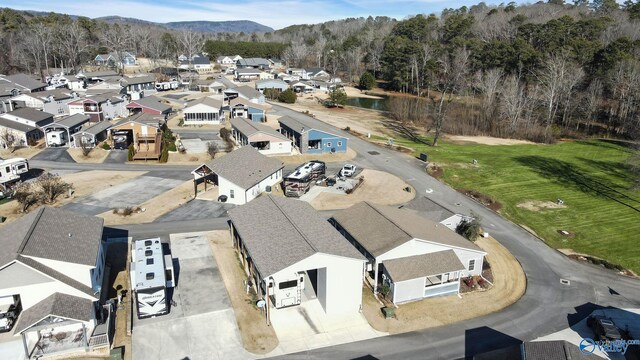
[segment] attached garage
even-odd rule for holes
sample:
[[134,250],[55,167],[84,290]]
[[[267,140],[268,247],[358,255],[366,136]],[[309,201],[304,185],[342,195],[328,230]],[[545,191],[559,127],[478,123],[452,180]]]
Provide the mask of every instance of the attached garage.
[[264,299],[269,310],[298,305],[310,298],[305,294],[312,293],[311,297],[317,297],[326,314],[336,315],[357,313],[361,307],[364,258],[314,209],[306,202],[268,195],[259,198],[246,205],[229,210],[231,233],[234,245],[258,296]]

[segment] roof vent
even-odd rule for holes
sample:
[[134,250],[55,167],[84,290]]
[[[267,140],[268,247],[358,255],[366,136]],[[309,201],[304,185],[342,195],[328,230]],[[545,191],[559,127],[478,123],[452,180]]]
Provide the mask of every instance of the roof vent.
[[68,233],[68,237],[71,238],[72,236],[72,234],[70,233]]

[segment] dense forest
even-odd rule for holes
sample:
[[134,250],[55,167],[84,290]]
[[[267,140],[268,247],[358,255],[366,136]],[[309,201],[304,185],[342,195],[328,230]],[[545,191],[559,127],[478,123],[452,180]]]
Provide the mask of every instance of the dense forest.
[[363,72],[368,71],[390,90],[413,94],[416,98],[402,98],[391,101],[391,112],[398,120],[435,131],[436,141],[441,131],[456,133],[517,137],[549,142],[559,137],[587,134],[637,138],[640,128],[640,2],[626,1],[623,6],[612,0],[596,0],[592,3],[582,0],[567,5],[561,0],[551,0],[547,3],[520,5],[512,3],[492,7],[482,3],[467,8],[445,9],[440,14],[418,15],[400,21],[386,17],[352,18],[312,25],[294,25],[274,32],[258,33],[199,33],[191,31],[174,31],[143,24],[110,24],[82,17],[76,19],[63,15],[34,16],[9,9],[0,10],[0,45],[4,51],[0,55],[0,74],[20,71],[43,74],[53,66],[76,70],[100,53],[130,51],[150,59],[175,61],[179,53],[190,54],[205,50],[212,59],[219,55],[281,57],[291,66],[318,66],[339,74],[343,80],[357,82]]

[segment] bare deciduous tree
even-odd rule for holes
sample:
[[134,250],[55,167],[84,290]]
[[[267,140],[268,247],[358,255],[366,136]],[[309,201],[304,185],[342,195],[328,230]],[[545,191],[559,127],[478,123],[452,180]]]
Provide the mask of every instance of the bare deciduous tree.
[[72,189],[71,184],[64,182],[58,174],[52,174],[47,172],[39,177],[36,183],[42,193],[43,200],[49,203],[53,203],[57,197],[63,194]]
[[433,94],[429,96],[432,102],[430,109],[433,115],[433,127],[435,131],[433,142],[433,146],[437,146],[442,131],[443,125],[447,118],[447,114],[449,106],[453,99],[454,94],[464,87],[464,82],[468,71],[469,57],[469,52],[463,48],[457,50],[452,54],[446,53],[439,59],[440,69],[438,75],[438,87],[439,94]]
[[123,30],[121,26],[117,24],[112,25],[106,25],[101,34],[100,38],[102,43],[111,51],[116,55],[116,62],[120,63],[119,70],[122,73],[124,73],[124,65],[122,60],[124,57],[124,53],[127,49],[129,41],[130,32]]
[[498,91],[500,85],[504,74],[503,70],[498,68],[494,68],[483,72],[479,72],[476,77],[476,86],[482,93],[483,102],[482,103],[482,110],[485,122],[491,122],[496,112]]
[[76,21],[71,23],[62,25],[59,29],[57,37],[62,51],[67,60],[67,66],[69,66],[75,70],[79,63],[81,54],[86,51],[88,44],[86,36],[86,32]]
[[214,159],[216,155],[219,151],[219,147],[218,146],[215,142],[212,141],[207,143],[207,152],[211,159]]
[[19,147],[17,146],[18,142],[17,136],[13,133],[13,131],[7,128],[3,128],[0,132],[0,140],[5,148],[11,149],[11,153],[15,152],[15,150]]
[[80,137],[79,139],[80,145],[79,143],[83,156],[87,158],[93,149],[93,146],[89,146],[91,145],[86,141],[85,141],[83,137]]
[[20,204],[22,212],[26,212],[29,207],[37,203],[41,200],[42,194],[35,186],[27,182],[17,184],[14,188],[13,198]]

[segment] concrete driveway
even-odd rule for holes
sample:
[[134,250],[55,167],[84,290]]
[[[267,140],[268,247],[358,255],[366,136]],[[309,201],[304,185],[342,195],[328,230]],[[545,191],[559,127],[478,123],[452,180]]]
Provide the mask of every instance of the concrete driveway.
[[128,158],[128,151],[124,150],[111,150],[105,159],[103,163],[119,164],[123,164],[127,162]]
[[143,320],[133,319],[132,358],[136,360],[153,359],[179,360],[184,359],[196,360],[203,359],[245,359],[253,357],[244,350],[232,307],[228,298],[224,284],[205,236],[197,233],[189,234],[171,234],[170,239],[171,250],[176,268],[177,286],[174,291],[173,298],[177,304],[168,315]]
[[215,201],[203,200],[195,199],[155,220],[155,222],[164,222],[201,219],[214,218],[225,216],[227,211],[236,205],[222,203]]
[[362,314],[358,313],[344,316],[330,316],[325,313],[318,299],[304,299],[301,305],[278,309],[272,309],[271,316],[271,322],[279,340],[279,346],[266,356],[274,356],[303,351],[329,346],[365,340],[387,335],[387,334],[374,330],[368,323]]
[[21,336],[14,337],[12,336],[6,339],[0,340],[0,359],[11,359],[20,360],[25,358],[23,345]]
[[67,152],[68,147],[50,147],[44,149],[36,155],[31,158],[34,160],[49,161],[64,162],[71,163],[75,163],[72,157]]
[[74,203],[64,206],[67,210],[78,211],[87,214],[96,215],[114,208],[130,207],[139,205],[150,199],[163,193],[183,183],[183,180],[161,178],[152,176],[140,176],[127,182],[110,187],[97,192]]

